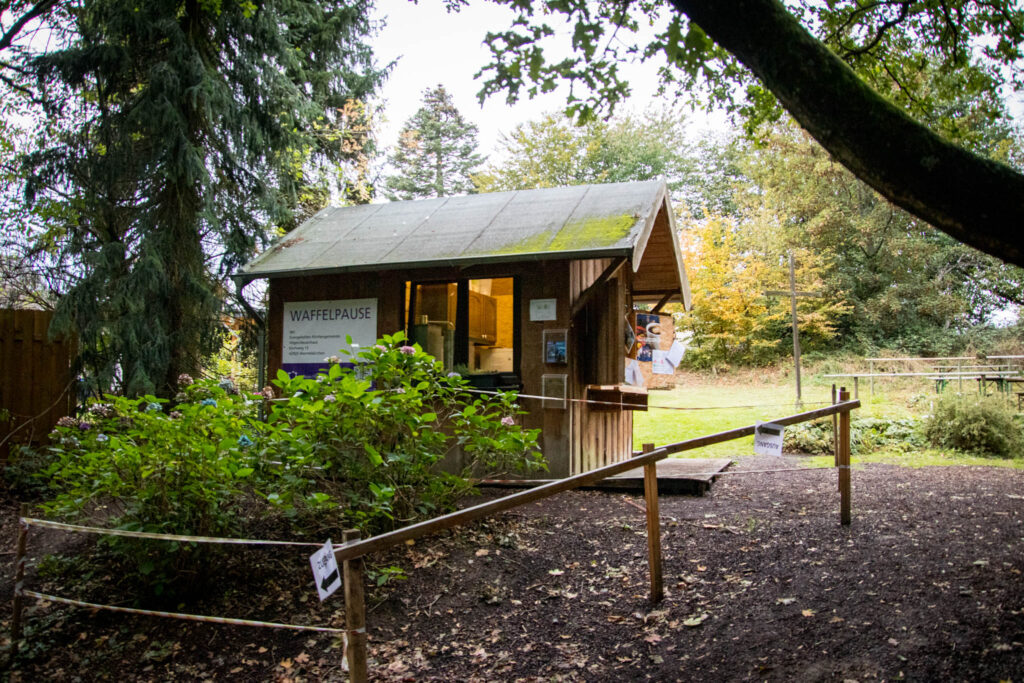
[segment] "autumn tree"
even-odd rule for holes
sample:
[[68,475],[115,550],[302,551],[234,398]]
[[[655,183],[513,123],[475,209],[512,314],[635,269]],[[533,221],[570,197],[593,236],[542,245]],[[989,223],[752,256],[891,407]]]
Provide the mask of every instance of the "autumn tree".
[[[735,217],[712,216],[691,224],[682,232],[683,253],[692,290],[692,310],[680,317],[680,328],[693,333],[693,343],[686,362],[696,367],[719,367],[731,364],[766,364],[788,354],[791,348],[791,318],[788,304],[784,299],[766,296],[767,289],[788,289],[788,249],[763,225],[739,222]],[[796,280],[800,289],[822,291],[823,297],[798,299],[798,321],[802,347],[807,350],[825,349],[837,332],[838,322],[849,309],[840,292],[825,285],[825,262],[816,254],[807,248],[793,248],[796,264]]]
[[448,196],[468,193],[474,190],[472,173],[485,159],[477,153],[477,127],[465,119],[455,106],[450,95],[441,84],[424,92],[423,105],[403,126],[399,134],[399,141],[390,158],[391,163],[397,170],[385,180],[389,198],[404,200]]
[[751,185],[741,198],[747,229],[768,235],[783,249],[802,247],[824,259],[826,289],[840,293],[851,309],[837,322],[847,344],[863,351],[894,347],[913,354],[950,353],[963,343],[963,333],[970,327],[990,321],[992,315],[1010,305],[1024,304],[1024,271],[960,243],[891,204],[832,159],[807,134],[790,125],[776,125],[762,146],[751,148],[741,161]]
[[[1024,213],[1024,175],[1004,164],[966,150],[945,130],[919,118],[933,109],[918,89],[922,69],[970,74],[970,80],[994,90],[1020,87],[1018,70],[1024,36],[1024,10],[1011,1],[945,0],[931,3],[842,1],[825,3],[794,2],[791,10],[777,0],[675,0],[627,5],[589,3],[584,0],[521,2],[501,0],[518,13],[512,27],[487,35],[494,59],[482,72],[488,78],[480,96],[503,92],[510,101],[554,90],[561,80],[572,84],[568,110],[585,118],[609,110],[629,93],[629,85],[620,78],[618,64],[626,60],[662,58],[662,81],[698,97],[705,94],[756,121],[776,115],[782,105],[831,155],[888,200],[961,241],[1015,263],[1024,264],[1024,244],[1015,229]],[[562,20],[572,27],[571,55],[549,62],[548,44],[564,34],[551,26]],[[641,29],[652,24],[664,28],[652,41],[641,37]]]

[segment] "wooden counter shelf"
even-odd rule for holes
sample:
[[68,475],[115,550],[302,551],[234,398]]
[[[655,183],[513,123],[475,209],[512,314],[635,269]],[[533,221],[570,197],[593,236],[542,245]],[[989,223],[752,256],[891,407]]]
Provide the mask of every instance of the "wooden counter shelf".
[[620,410],[643,411],[648,411],[648,393],[646,388],[627,385],[586,385],[586,396],[587,400],[602,402],[600,403],[586,405],[591,411],[616,411]]

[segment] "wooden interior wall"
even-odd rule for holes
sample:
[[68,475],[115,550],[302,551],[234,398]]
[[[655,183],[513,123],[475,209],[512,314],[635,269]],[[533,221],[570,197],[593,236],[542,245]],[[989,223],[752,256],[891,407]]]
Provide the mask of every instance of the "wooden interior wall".
[[48,331],[52,316],[52,312],[32,310],[0,310],[0,409],[10,412],[10,420],[0,422],[0,440],[5,440],[13,430],[15,435],[0,448],[0,461],[6,461],[11,445],[17,443],[38,442],[51,431],[60,417],[71,414],[74,408],[76,393],[71,385],[71,362],[75,354],[75,343],[62,340],[49,341]]
[[[271,378],[281,366],[283,302],[288,301],[305,301],[373,297],[378,298],[378,336],[404,329],[405,281],[452,281],[464,278],[488,278],[517,277],[520,290],[519,310],[521,322],[520,339],[520,376],[524,394],[538,395],[542,394],[542,375],[547,374],[569,374],[568,366],[546,364],[543,355],[543,331],[569,328],[569,310],[570,261],[541,261],[465,268],[422,269],[379,273],[367,272],[272,279],[269,290],[269,334],[268,367]],[[570,409],[544,408],[540,400],[523,398],[521,405],[529,412],[521,419],[524,427],[542,429],[542,449],[548,462],[549,476],[559,478],[570,474]],[[557,299],[556,319],[552,321],[529,321],[530,299]],[[454,469],[461,465],[460,459],[448,463]],[[574,393],[571,380],[567,387],[570,398]]]

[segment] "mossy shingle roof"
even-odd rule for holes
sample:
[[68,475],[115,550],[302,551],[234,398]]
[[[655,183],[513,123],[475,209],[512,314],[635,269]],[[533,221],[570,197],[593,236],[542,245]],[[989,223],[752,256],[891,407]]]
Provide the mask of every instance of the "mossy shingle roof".
[[267,277],[363,270],[383,270],[553,258],[600,258],[612,256],[635,256],[634,251],[649,235],[656,213],[668,204],[664,180],[648,181],[494,193],[324,209],[248,263],[234,276],[241,281]]

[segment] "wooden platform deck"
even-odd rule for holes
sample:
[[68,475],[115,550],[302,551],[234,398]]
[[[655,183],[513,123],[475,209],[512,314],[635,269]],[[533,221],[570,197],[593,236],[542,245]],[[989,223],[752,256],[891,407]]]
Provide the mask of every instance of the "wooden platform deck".
[[[731,462],[729,458],[711,459],[693,459],[667,458],[656,463],[657,467],[658,485],[659,494],[677,494],[702,495],[708,490],[716,475],[728,467]],[[643,468],[637,468],[606,479],[589,488],[609,490],[643,491]]]
[[[728,458],[712,459],[690,459],[668,458],[657,462],[658,488],[660,494],[703,495],[710,487],[718,473],[726,469],[732,461]],[[632,491],[643,492],[643,468],[638,467],[589,486],[585,486],[580,488],[595,490]],[[531,487],[551,483],[552,479],[532,479],[528,480],[486,480],[478,482],[479,487]]]

